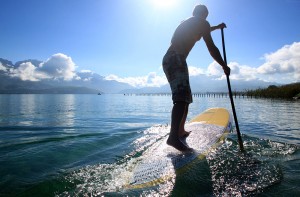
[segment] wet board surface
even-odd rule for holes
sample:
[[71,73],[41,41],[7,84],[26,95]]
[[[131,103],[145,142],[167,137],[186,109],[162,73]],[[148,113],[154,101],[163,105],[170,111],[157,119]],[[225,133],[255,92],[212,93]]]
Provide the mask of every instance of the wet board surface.
[[152,186],[164,182],[174,175],[188,169],[188,167],[192,165],[193,161],[199,159],[203,159],[210,149],[217,146],[231,129],[230,115],[227,109],[221,108],[211,108],[198,115],[185,125],[185,129],[188,131],[192,131],[190,135],[186,140],[186,143],[194,150],[191,152],[183,153],[168,145],[166,143],[168,135],[155,143],[144,153],[140,161],[133,170],[133,174],[129,184],[128,184],[127,188],[142,188]]

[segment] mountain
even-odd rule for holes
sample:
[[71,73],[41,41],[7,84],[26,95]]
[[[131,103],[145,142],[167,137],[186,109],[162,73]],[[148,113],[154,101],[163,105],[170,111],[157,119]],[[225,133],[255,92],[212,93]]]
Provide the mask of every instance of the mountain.
[[51,80],[53,79],[44,80],[45,83],[54,87],[66,87],[64,86],[71,87],[86,87],[92,89],[97,90],[102,93],[118,93],[123,90],[126,89],[131,88],[133,87],[125,83],[121,83],[116,81],[113,81],[105,80],[105,77],[101,76],[98,74],[90,72],[86,73],[83,73],[79,72],[75,74],[80,78],[68,81],[61,79]]
[[[199,76],[194,76],[190,77],[190,81],[192,90],[194,92],[227,92],[228,90],[227,81],[225,80],[217,80],[212,78],[205,75],[197,75]],[[245,81],[241,80],[230,80],[231,86],[232,91],[240,91],[251,90],[259,88],[264,88],[269,86],[270,85],[279,85],[277,84],[271,83],[258,80]]]
[[166,93],[170,93],[171,91],[170,86],[169,88],[169,84],[159,87],[147,87],[141,88],[129,89],[125,89],[120,92],[120,93],[125,94],[145,94],[152,93],[150,94]]
[[38,68],[41,62],[42,61],[29,59],[30,60],[19,61],[14,64],[10,61],[5,59],[0,58],[0,93],[4,94],[15,93],[47,93],[51,94],[56,93],[71,93],[77,94],[80,93],[84,94],[107,93],[118,93],[125,89],[129,89],[134,88],[126,83],[122,83],[115,81],[104,80],[106,79],[104,77],[92,72],[76,72],[76,79],[69,80],[65,80],[60,78],[48,78],[37,81],[22,80],[18,77],[13,77],[14,72],[19,68],[21,64],[29,62],[37,68]]
[[[0,58],[0,94],[9,93],[29,93],[36,94],[40,93],[59,94],[67,93],[81,94],[110,93],[135,94],[154,93],[171,93],[169,84],[159,87],[152,87],[136,88],[128,84],[112,80],[107,80],[102,76],[96,73],[89,71],[78,72],[74,73],[71,80],[66,80],[62,77],[57,77],[48,73],[33,73],[40,70],[42,61],[30,59],[16,62],[15,64],[8,60]],[[227,92],[227,84],[226,80],[217,80],[205,75],[190,76],[191,89],[193,93],[204,92]],[[232,91],[240,91],[251,90],[259,88],[265,88],[271,85],[279,85],[281,84],[268,83],[258,80],[249,81],[235,80],[231,80],[231,85]],[[32,75],[34,80],[22,80],[20,72],[24,72],[27,77]],[[28,67],[19,67],[24,63],[30,63],[32,64]],[[62,72],[56,70],[51,68],[51,72]],[[35,77],[39,76],[38,81]]]
[[0,74],[4,74],[10,69],[14,68],[14,64],[10,61],[5,59],[0,58]]
[[[191,89],[193,93],[214,92],[227,92],[228,90],[227,81],[225,80],[218,80],[212,79],[212,78],[205,75],[200,75],[196,76],[191,76],[190,79]],[[265,88],[271,85],[280,85],[276,83],[268,83],[263,81],[257,80],[247,81],[235,80],[231,80],[231,87],[232,91],[238,91],[253,90],[259,88]],[[169,84],[159,87],[148,87],[136,89],[125,89],[120,93],[129,94],[145,94],[149,93],[153,94],[162,93],[170,93],[171,91]]]

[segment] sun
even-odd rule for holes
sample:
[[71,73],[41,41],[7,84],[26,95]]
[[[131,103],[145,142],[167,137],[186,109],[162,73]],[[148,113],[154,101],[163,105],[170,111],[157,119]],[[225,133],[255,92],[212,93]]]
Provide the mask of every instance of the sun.
[[160,8],[166,8],[174,6],[176,4],[176,0],[151,0],[152,3],[155,7]]

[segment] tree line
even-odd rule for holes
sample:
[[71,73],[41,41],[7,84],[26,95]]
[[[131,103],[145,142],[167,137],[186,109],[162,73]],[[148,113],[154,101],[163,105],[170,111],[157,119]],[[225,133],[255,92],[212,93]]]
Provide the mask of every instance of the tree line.
[[295,98],[296,97],[300,98],[300,83],[293,83],[291,84],[283,85],[281,86],[271,85],[267,88],[261,88],[254,90],[246,90],[244,94],[249,97],[253,97],[270,98],[289,99]]

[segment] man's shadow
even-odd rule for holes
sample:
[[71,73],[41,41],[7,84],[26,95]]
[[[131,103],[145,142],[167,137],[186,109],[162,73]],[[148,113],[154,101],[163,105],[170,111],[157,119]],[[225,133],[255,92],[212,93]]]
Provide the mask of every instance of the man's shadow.
[[[172,163],[174,167],[175,171],[175,175],[176,175],[173,189],[170,196],[199,196],[200,193],[202,197],[203,196],[211,196],[213,192],[212,180],[211,176],[210,168],[205,156],[201,155],[195,151],[190,152],[182,154],[181,156],[172,158]],[[180,162],[184,156],[188,160],[192,160],[184,164],[180,163]]]

